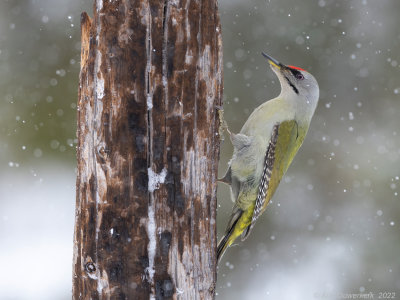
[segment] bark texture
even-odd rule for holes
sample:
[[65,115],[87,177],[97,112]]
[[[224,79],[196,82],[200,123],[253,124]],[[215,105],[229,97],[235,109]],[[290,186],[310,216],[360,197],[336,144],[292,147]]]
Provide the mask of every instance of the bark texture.
[[82,41],[80,82],[78,106],[77,192],[73,271],[73,299],[213,299],[216,277],[216,182],[219,145],[217,107],[222,104],[222,55],[220,25],[216,0],[175,0],[171,1],[139,0],[120,0],[114,1],[96,0],[93,20],[84,12],[81,19]]

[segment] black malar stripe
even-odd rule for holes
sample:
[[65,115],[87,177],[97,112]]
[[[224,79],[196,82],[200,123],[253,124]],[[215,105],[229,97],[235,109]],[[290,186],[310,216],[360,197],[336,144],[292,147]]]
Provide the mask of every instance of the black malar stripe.
[[299,92],[297,88],[295,86],[289,79],[289,78],[285,76],[285,78],[296,94],[299,94]]

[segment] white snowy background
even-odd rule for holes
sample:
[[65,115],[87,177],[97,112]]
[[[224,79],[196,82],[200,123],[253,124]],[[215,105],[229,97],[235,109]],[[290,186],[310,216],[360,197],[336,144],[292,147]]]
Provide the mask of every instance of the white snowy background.
[[[224,44],[225,116],[232,130],[237,133],[255,106],[279,94],[279,83],[259,52],[265,51],[284,63],[302,67],[314,74],[320,84],[321,98],[307,138],[280,186],[270,206],[246,241],[229,248],[219,267],[217,287],[218,299],[270,299],[274,300],[337,299],[346,293],[373,294],[377,300],[379,292],[397,292],[395,297],[400,298],[400,178],[400,17],[400,0],[351,0],[345,1],[323,0],[308,1],[270,0],[240,1],[220,0],[220,9]],[[75,126],[80,43],[79,20],[81,11],[92,12],[92,1],[30,0],[1,0],[0,6],[0,299],[71,299],[72,247],[75,198]],[[219,188],[218,231],[222,235],[232,206],[227,187],[222,184]],[[220,174],[223,174],[232,151],[227,138],[222,147]]]

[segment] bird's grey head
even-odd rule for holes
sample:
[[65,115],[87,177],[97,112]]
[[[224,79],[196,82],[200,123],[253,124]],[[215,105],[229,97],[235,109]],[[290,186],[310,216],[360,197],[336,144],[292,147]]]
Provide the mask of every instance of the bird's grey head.
[[264,53],[262,53],[264,57],[266,57],[272,69],[276,74],[280,81],[282,90],[281,92],[281,96],[292,99],[298,99],[298,101],[304,100],[305,104],[309,104],[315,109],[318,101],[319,95],[319,87],[317,82],[313,75],[303,69],[297,67],[291,66],[286,66],[270,56]]

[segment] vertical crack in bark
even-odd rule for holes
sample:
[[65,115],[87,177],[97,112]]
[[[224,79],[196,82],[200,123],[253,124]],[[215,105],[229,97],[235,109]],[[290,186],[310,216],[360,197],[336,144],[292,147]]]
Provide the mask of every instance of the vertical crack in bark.
[[95,208],[96,206],[95,220],[96,224],[95,228],[95,247],[94,260],[96,267],[96,271],[97,289],[99,296],[100,300],[102,297],[100,280],[101,276],[100,263],[99,265],[98,253],[99,241],[98,241],[100,229],[101,217],[99,217],[99,205],[100,201],[98,193],[98,184],[97,163],[96,154],[97,144],[96,146],[97,138],[97,125],[98,103],[100,94],[104,95],[104,85],[99,87],[101,81],[98,80],[99,73],[101,74],[101,53],[99,49],[101,30],[101,22],[100,11],[102,7],[102,1],[96,1],[97,9],[97,19],[94,21],[97,23],[96,30],[95,56],[94,71],[94,85],[95,89],[94,93],[94,106],[93,110],[91,131],[92,147],[93,172],[94,176],[93,184],[94,186],[93,188],[95,192]]
[[166,23],[167,19],[168,5],[168,0],[164,0],[163,13],[163,19],[162,28],[164,33],[166,28],[167,26],[168,28],[168,23]]
[[[168,60],[168,52],[167,54],[168,46],[168,32],[169,10],[169,4],[168,0],[164,0],[163,15],[163,32],[162,55],[162,83],[164,90],[164,102],[165,112],[169,111],[168,110],[168,105],[169,101],[168,94],[168,80],[167,76],[168,68],[167,70]],[[164,140],[167,141],[167,115],[165,118],[164,130]]]
[[[200,8],[199,19],[198,23],[199,23],[198,29],[199,31],[197,35],[198,48],[197,59],[197,63],[195,83],[195,87],[194,112],[194,119],[193,138],[195,146],[193,150],[194,152],[195,158],[198,158],[199,149],[195,148],[198,144],[197,134],[198,135],[197,129],[198,115],[198,103],[199,83],[198,85],[199,77],[199,71],[201,68],[197,65],[201,62],[202,40],[202,12],[203,14],[202,7],[202,1],[199,2]],[[193,220],[195,220],[194,216],[195,212],[195,205],[194,203],[195,197],[192,196],[191,199],[191,221],[192,219],[191,228],[191,237],[192,255],[192,259],[196,258],[195,239],[194,241],[195,233],[195,225]],[[194,272],[194,277],[193,281],[194,287],[198,291],[199,285],[197,271],[195,267]],[[200,163],[197,163],[196,166],[200,166]],[[198,197],[197,192],[196,197]]]
[[[153,121],[152,116],[153,98],[151,82],[152,62],[152,42],[151,40],[152,20],[149,1],[146,1],[146,12],[147,16],[146,21],[147,24],[146,29],[146,47],[147,63],[145,76],[147,108],[147,151],[148,183],[150,180],[149,170],[153,167]],[[155,282],[154,278],[155,272],[154,265],[157,245],[156,238],[156,223],[154,211],[154,196],[153,191],[148,190],[148,215],[147,226],[148,244],[147,248],[148,266],[145,271],[145,275],[151,287],[150,299],[152,299],[156,296],[155,289]]]

